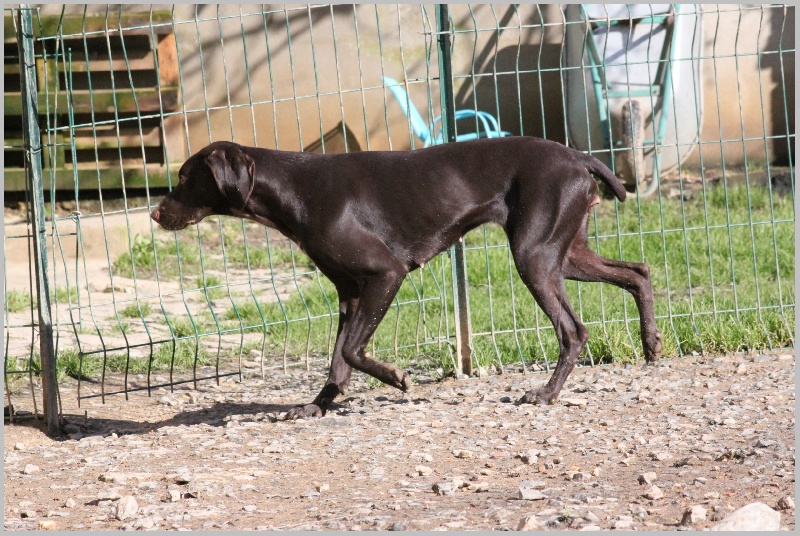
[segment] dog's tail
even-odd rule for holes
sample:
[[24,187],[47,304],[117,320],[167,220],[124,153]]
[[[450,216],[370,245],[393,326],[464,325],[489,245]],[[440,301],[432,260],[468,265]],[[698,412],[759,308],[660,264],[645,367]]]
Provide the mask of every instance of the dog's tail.
[[588,171],[603,180],[611,189],[616,197],[621,201],[625,201],[627,193],[621,180],[613,174],[613,172],[604,164],[596,158],[590,155],[581,153]]

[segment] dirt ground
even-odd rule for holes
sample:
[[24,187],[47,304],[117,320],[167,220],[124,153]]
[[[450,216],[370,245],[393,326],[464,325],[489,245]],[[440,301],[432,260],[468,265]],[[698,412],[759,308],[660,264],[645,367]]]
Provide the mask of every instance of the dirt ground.
[[[657,366],[616,366],[575,369],[555,406],[513,405],[523,391],[546,380],[546,375],[494,375],[480,379],[419,382],[407,396],[386,387],[369,390],[360,374],[348,396],[322,419],[289,422],[278,420],[291,405],[311,399],[325,378],[324,366],[261,377],[255,374],[201,384],[199,389],[160,390],[151,398],[142,393],[107,398],[105,405],[90,399],[78,410],[73,384],[64,384],[61,394],[72,437],[62,441],[49,440],[33,420],[5,426],[5,530],[223,529],[382,530],[500,530],[517,528],[566,529],[703,530],[740,506],[759,501],[781,512],[781,527],[795,529],[794,354],[781,354],[664,360]],[[695,505],[695,517],[681,525],[685,512]]]

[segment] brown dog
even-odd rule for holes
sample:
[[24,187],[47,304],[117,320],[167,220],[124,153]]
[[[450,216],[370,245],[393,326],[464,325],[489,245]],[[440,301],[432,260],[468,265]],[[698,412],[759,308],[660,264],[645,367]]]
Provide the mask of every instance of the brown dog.
[[511,137],[447,144],[414,151],[372,152],[326,155],[276,151],[223,142],[213,143],[188,159],[181,169],[179,185],[153,210],[151,217],[167,230],[179,230],[212,214],[247,218],[276,229],[297,243],[336,286],[339,296],[339,327],[328,381],[314,402],[289,410],[287,419],[323,415],[335,397],[346,390],[353,367],[405,392],[410,386],[409,375],[395,366],[368,358],[364,349],[387,310],[406,275],[446,249],[468,231],[487,222],[499,223],[505,229],[518,273],[554,326],[561,349],[554,374],[545,386],[524,394],[520,402],[553,403],[588,339],[589,334],[570,305],[563,284],[564,279],[612,283],[632,293],[639,309],[643,347],[647,362],[655,361],[661,352],[661,335],[655,324],[649,269],[645,264],[609,260],[588,249],[586,231],[589,211],[600,201],[593,173],[605,182],[621,202],[627,196],[623,186],[607,167],[596,159],[552,141],[529,137]]

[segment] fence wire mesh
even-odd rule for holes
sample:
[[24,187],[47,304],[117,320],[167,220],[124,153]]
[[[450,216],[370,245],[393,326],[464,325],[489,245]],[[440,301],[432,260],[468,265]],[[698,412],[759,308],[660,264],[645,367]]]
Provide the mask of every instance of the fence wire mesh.
[[[77,382],[78,400],[256,371],[325,362],[333,345],[338,307],[334,288],[299,248],[277,232],[241,220],[213,217],[181,233],[161,230],[147,215],[175,181],[180,163],[212,141],[224,140],[270,148],[324,152],[415,149],[442,141],[435,5],[128,6],[41,6],[33,10],[47,211],[50,296],[60,379]],[[641,193],[622,204],[606,198],[590,221],[590,246],[605,256],[650,264],[665,355],[679,356],[786,347],[794,343],[794,106],[794,7],[779,5],[652,6],[451,5],[450,18],[456,132],[461,140],[492,130],[557,140],[599,156]],[[547,370],[559,352],[552,328],[517,276],[502,229],[488,225],[465,236],[466,276],[475,370]],[[19,128],[18,58],[12,8],[6,8],[6,89],[5,382],[8,401],[35,383],[39,360],[30,212],[30,186],[26,184]],[[447,370],[454,369],[453,272],[448,255],[441,255],[407,279],[372,342],[372,351],[383,359]],[[637,359],[640,354],[638,312],[630,296],[615,288],[570,282],[568,292],[591,335],[585,365]],[[9,221],[9,197],[21,205]]]

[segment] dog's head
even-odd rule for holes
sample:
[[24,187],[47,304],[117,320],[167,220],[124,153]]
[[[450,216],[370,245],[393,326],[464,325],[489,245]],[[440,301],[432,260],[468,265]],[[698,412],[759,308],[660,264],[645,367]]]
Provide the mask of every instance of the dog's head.
[[171,191],[151,213],[151,218],[167,230],[180,230],[213,214],[230,215],[241,212],[248,203],[254,187],[255,162],[239,145],[229,142],[215,142],[189,158],[180,169],[178,185]]

